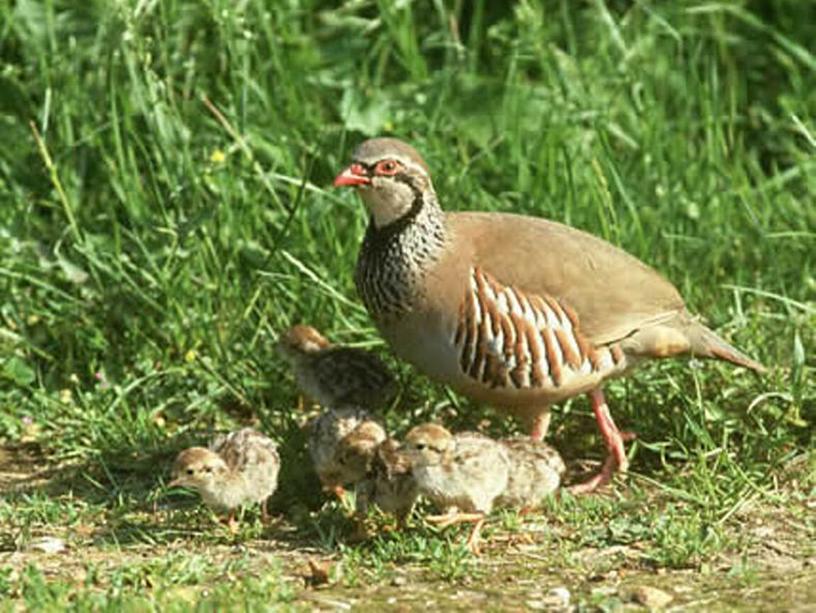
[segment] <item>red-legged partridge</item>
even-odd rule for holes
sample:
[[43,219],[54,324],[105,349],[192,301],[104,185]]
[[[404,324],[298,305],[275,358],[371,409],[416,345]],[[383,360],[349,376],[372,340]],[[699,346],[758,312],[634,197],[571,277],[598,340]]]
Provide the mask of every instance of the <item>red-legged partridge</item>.
[[759,371],[764,369],[701,324],[687,311],[679,292],[657,272],[625,252],[596,237],[558,223],[533,217],[499,213],[444,213],[439,205],[427,165],[412,147],[394,138],[377,138],[363,142],[353,153],[353,163],[338,175],[333,185],[356,187],[371,217],[357,264],[355,280],[359,294],[382,335],[400,357],[467,396],[511,412],[528,422],[535,439],[543,438],[549,424],[549,405],[586,392],[609,452],[601,473],[574,491],[589,491],[609,481],[615,470],[626,471],[627,464],[622,435],[613,422],[601,389],[605,379],[622,375],[644,360],[686,354],[724,360]]
[[510,461],[506,448],[492,439],[473,432],[451,433],[444,427],[434,424],[424,424],[411,429],[406,436],[404,447],[420,494],[426,497],[441,511],[447,511],[444,515],[430,517],[425,519],[442,527],[458,523],[473,523],[473,528],[468,539],[468,546],[475,554],[479,552],[480,531],[486,516],[493,508],[495,500],[506,490],[510,469]]
[[264,435],[246,427],[216,439],[209,448],[192,447],[179,452],[172,469],[172,480],[168,487],[185,487],[197,490],[206,505],[214,510],[228,513],[228,524],[233,531],[236,527],[235,512],[240,507],[255,503],[261,503],[262,520],[267,521],[267,500],[277,489],[280,458],[275,443]]
[[278,341],[278,349],[292,366],[297,383],[303,392],[310,396],[324,408],[338,408],[357,407],[377,411],[391,403],[396,393],[396,383],[392,374],[385,364],[372,353],[365,350],[332,344],[313,327],[305,325],[295,325],[285,332]]
[[327,409],[313,421],[309,444],[309,451],[317,474],[326,490],[334,492],[338,497],[344,496],[344,486],[355,483],[364,477],[369,463],[378,444],[386,438],[386,433],[381,424],[367,410],[356,408]]
[[529,437],[511,437],[499,441],[507,450],[511,465],[507,487],[495,503],[500,507],[516,509],[524,512],[538,508],[544,499],[553,494],[559,487],[566,468],[562,458],[554,448],[542,441],[537,441]]
[[384,512],[396,516],[399,527],[403,527],[409,517],[418,497],[418,488],[412,473],[411,464],[406,455],[401,452],[401,445],[396,439],[389,437],[377,447],[367,475],[355,488],[357,508],[357,512],[364,516],[368,513],[369,506],[373,504]]

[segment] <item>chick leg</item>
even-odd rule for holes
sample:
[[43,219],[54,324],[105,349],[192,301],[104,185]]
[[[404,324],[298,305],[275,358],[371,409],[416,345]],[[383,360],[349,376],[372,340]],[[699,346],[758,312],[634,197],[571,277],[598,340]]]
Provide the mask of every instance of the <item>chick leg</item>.
[[615,472],[625,473],[628,469],[628,459],[625,452],[624,441],[634,438],[634,433],[621,433],[615,424],[613,420],[601,389],[597,388],[588,394],[599,429],[607,447],[608,453],[600,472],[585,482],[570,488],[571,493],[578,495],[592,492],[601,487],[611,482]]
[[425,518],[427,522],[435,525],[440,528],[446,528],[452,525],[477,522],[484,519],[484,513],[468,513],[454,512],[442,515],[434,516],[428,516]]
[[485,521],[483,514],[480,519],[475,522],[467,541],[467,545],[472,554],[476,556],[480,556],[481,529]]
[[411,517],[413,510],[413,504],[410,508],[401,510],[396,512],[397,524],[397,530],[405,530],[408,526],[410,516]]
[[473,523],[474,525],[468,538],[467,543],[468,549],[475,555],[480,555],[480,550],[479,545],[481,540],[480,533],[482,527],[485,521],[485,513],[463,513],[455,510],[446,514],[435,516],[428,516],[424,519],[429,523],[434,524],[440,528],[445,528],[454,525],[464,523]]
[[239,523],[235,517],[235,509],[230,510],[226,521],[228,529],[232,534],[237,534],[239,531]]
[[269,517],[267,505],[268,499],[269,498],[265,498],[261,503],[261,508],[260,506],[261,514],[261,522],[266,525],[269,521]]
[[318,404],[314,398],[307,394],[300,393],[297,398],[297,410],[302,413],[310,410]]

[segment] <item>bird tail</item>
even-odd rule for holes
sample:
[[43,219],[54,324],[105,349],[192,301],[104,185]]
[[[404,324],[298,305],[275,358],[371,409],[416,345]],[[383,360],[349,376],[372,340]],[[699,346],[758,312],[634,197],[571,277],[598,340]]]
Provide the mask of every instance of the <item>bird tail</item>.
[[729,362],[736,365],[748,368],[761,375],[768,370],[760,363],[750,358],[721,338],[714,332],[698,322],[691,322],[685,332],[690,344],[690,353],[695,356],[717,359]]

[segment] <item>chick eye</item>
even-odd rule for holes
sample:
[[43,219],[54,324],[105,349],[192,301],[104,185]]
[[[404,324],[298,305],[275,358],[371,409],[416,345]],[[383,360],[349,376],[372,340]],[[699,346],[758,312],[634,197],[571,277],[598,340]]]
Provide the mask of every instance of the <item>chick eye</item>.
[[394,160],[385,160],[377,163],[376,170],[377,174],[384,175],[394,175],[399,171],[400,167],[399,163]]
[[213,468],[209,466],[208,466],[204,468],[204,471],[207,473],[211,473],[213,472]]
[[426,446],[425,444],[418,444],[417,443],[416,448],[418,451],[422,451],[425,450]]
[[186,471],[186,472],[188,475],[192,475],[194,474],[194,470],[192,468],[188,468]]

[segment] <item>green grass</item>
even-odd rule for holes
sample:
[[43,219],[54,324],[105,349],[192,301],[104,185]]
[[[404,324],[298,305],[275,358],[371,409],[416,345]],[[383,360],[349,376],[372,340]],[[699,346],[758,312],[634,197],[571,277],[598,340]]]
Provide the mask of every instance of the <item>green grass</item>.
[[[33,486],[2,478],[0,557],[23,551],[33,535],[58,533],[79,549],[120,556],[148,552],[138,566],[94,566],[84,584],[44,572],[39,559],[0,558],[0,596],[33,608],[199,607],[208,611],[227,601],[299,607],[295,565],[241,565],[222,549],[282,541],[330,556],[345,569],[337,585],[353,590],[386,585],[403,565],[417,569],[419,582],[454,586],[495,576],[489,560],[472,560],[462,553],[463,533],[422,528],[356,545],[338,507],[324,502],[306,465],[292,380],[272,347],[278,331],[297,320],[313,323],[340,341],[379,348],[381,341],[354,293],[351,273],[366,220],[353,195],[328,189],[355,144],[368,136],[394,133],[425,154],[444,208],[523,212],[562,221],[608,239],[662,271],[718,332],[771,368],[762,380],[720,364],[663,363],[609,386],[613,412],[623,428],[637,430],[630,485],[609,498],[554,503],[535,542],[589,607],[606,601],[583,583],[589,574],[633,566],[615,557],[587,561],[585,552],[636,548],[635,568],[713,568],[719,555],[737,556],[733,573],[763,583],[749,524],[755,516],[800,537],[795,556],[813,556],[814,521],[808,507],[816,496],[814,349],[816,324],[816,20],[810,3],[787,0],[762,2],[457,2],[189,1],[15,0],[0,7],[0,450],[26,448],[25,474],[44,462],[53,469]],[[165,468],[180,448],[245,422],[263,429],[282,443],[285,472],[273,505],[281,525],[265,530],[252,512],[237,540],[219,531],[192,499],[164,495]],[[518,426],[421,379],[411,368],[397,363],[403,390],[399,404],[386,417],[395,433],[428,418],[504,434]],[[584,399],[556,408],[552,441],[570,461],[602,454]],[[498,516],[488,531],[516,536],[531,529],[528,520]],[[151,548],[193,548],[194,558],[150,559]],[[236,592],[220,587],[223,576],[238,577]],[[0,474],[15,472],[2,452]]]

